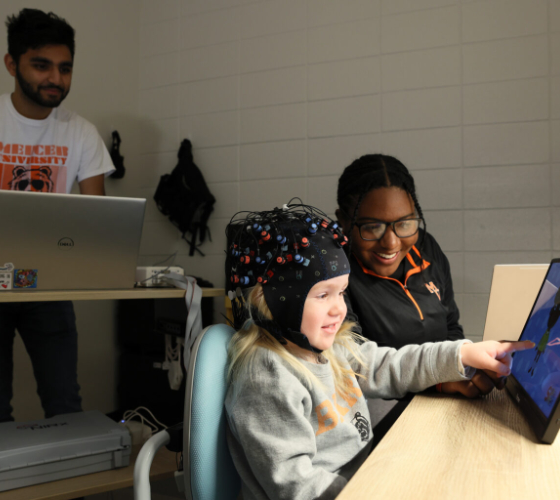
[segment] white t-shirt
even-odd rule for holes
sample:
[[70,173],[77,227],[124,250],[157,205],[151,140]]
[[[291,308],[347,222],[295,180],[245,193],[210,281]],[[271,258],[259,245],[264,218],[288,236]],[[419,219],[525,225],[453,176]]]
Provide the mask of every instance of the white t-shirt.
[[12,190],[69,193],[75,180],[80,181],[101,174],[108,175],[115,170],[108,152],[94,125],[76,114],[62,107],[54,108],[45,120],[35,120],[24,117],[17,112],[12,103],[10,94],[0,95],[0,189]]

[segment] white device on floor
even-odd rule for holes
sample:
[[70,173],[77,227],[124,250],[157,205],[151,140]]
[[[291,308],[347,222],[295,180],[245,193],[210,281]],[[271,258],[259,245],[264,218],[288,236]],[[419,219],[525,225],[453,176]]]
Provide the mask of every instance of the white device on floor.
[[518,340],[550,264],[501,264],[495,266],[494,269],[484,331],[483,340]]
[[0,190],[0,239],[0,290],[41,290],[124,289],[133,287],[142,231],[146,201],[145,199],[12,191]]
[[31,485],[127,466],[130,460],[131,436],[128,429],[120,425],[97,410],[56,416],[51,418],[26,422],[8,422],[0,424],[0,492]]

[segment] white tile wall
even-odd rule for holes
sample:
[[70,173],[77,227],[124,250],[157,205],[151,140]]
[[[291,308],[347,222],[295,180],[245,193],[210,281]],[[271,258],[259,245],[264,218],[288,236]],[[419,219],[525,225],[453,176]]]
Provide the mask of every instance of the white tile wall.
[[138,115],[139,125],[139,160],[129,179],[138,195],[150,198],[160,176],[174,168],[180,140],[188,136],[194,144],[194,157],[217,200],[210,222],[214,241],[203,244],[207,257],[188,257],[188,248],[171,225],[150,201],[141,256],[148,264],[179,249],[179,262],[189,271],[223,286],[224,226],[236,210],[272,208],[298,196],[332,214],[336,208],[337,180],[344,167],[363,154],[381,152],[400,158],[412,171],[429,228],[449,257],[466,334],[475,339],[482,336],[492,270],[494,263],[545,262],[560,250],[560,0],[164,0],[157,2],[142,0]]
[[548,37],[544,35],[539,35],[495,41],[467,44],[463,45],[463,83],[472,83],[496,81],[544,76],[548,76]]
[[203,80],[223,76],[236,75],[239,67],[239,42],[229,43],[197,48],[183,51],[180,55],[180,80],[184,82],[188,81]]
[[461,84],[460,46],[453,46],[426,50],[385,55],[382,58],[382,87],[384,92],[411,89],[457,85]]
[[239,146],[234,146],[203,148],[197,148],[194,154],[194,161],[204,174],[205,182],[233,182],[239,180]]
[[422,49],[453,45],[459,43],[460,39],[459,32],[459,6],[451,6],[438,9],[432,9],[382,17],[382,48],[385,53]]
[[391,93],[383,93],[382,100],[383,131],[398,130],[420,128],[430,128],[459,125],[461,121],[461,88],[458,86],[436,89],[416,90]]
[[551,175],[552,183],[552,206],[560,206],[560,164],[556,163],[551,165],[551,169],[552,177]]
[[556,119],[560,118],[560,77],[550,77],[550,116],[552,119]]
[[382,0],[382,11],[383,15],[388,15],[414,11],[433,8],[455,5],[457,4],[457,0]]
[[549,122],[542,122],[533,122],[474,126],[464,127],[463,138],[464,164],[468,166],[538,163],[549,161]]
[[297,140],[295,141],[284,141],[267,143],[247,144],[241,146],[240,156],[241,170],[241,180],[246,181],[259,179],[282,178],[305,177],[306,173],[306,140]]
[[188,115],[208,113],[222,111],[237,110],[239,106],[239,78],[235,76],[186,83],[180,87],[180,114],[184,116]]
[[470,85],[463,87],[463,124],[469,124],[511,122],[541,120],[548,119],[549,113],[549,78],[544,78],[520,80]]
[[177,53],[172,52],[167,54],[151,56],[141,59],[140,64],[140,68],[139,89],[147,89],[162,86],[177,84],[179,80],[179,57]]
[[380,48],[380,42],[379,19],[373,18],[347,23],[308,29],[308,62],[313,63],[378,55]]
[[423,210],[450,209],[450,210],[462,208],[462,172],[458,169],[441,169],[439,170],[421,170],[414,173],[417,193],[419,201]]
[[545,33],[547,29],[547,16],[548,2],[544,0],[493,0],[482,2],[474,2],[462,6],[462,42],[471,42]]
[[251,181],[246,181],[240,184],[240,210],[251,210],[255,211],[268,210],[276,207],[280,207],[294,197],[299,197],[305,202],[307,198],[306,194],[307,190],[307,179],[295,178],[290,179],[282,179]]
[[187,116],[181,118],[180,127],[181,138],[189,137],[192,142],[200,147],[222,146],[238,144],[239,138],[239,113],[237,110],[224,112]]
[[551,219],[549,208],[516,208],[512,209],[474,210],[465,212],[465,251],[537,251],[544,248],[550,248],[551,239],[550,235]]
[[296,139],[306,137],[306,121],[305,117],[306,113],[306,104],[287,104],[289,105],[259,108],[245,109],[241,111],[241,143],[264,142],[279,140]]
[[202,46],[213,45],[238,40],[240,35],[239,16],[239,11],[236,9],[224,9],[226,10],[213,11],[190,17],[181,18],[181,49],[188,49]]
[[537,207],[546,207],[550,205],[550,165],[530,165],[528,166],[510,166],[473,168],[464,170],[464,205],[465,209],[496,208]]
[[242,40],[240,44],[240,61],[239,68],[242,73],[267,70],[276,68],[287,67],[305,64],[306,60],[307,35],[305,30],[301,30],[296,32],[285,33],[263,37]]
[[378,93],[381,87],[380,78],[381,73],[380,66],[380,61],[378,57],[372,57],[337,61],[311,65],[307,69],[308,76],[307,99],[315,100],[372,94]]
[[177,18],[175,18],[149,25],[142,26],[140,39],[142,53],[146,56],[176,51],[179,40],[179,23]]
[[141,22],[144,24],[150,24],[159,22],[165,20],[178,18],[180,12],[179,5],[179,0],[159,0],[157,3],[152,0],[142,0],[141,13]]
[[353,21],[375,17],[379,17],[380,13],[380,0],[307,0],[308,10],[308,16],[307,21],[309,27],[335,24]]
[[560,2],[557,0],[551,0],[549,6],[549,29],[551,32],[560,31]]
[[311,102],[307,106],[308,116],[308,137],[318,137],[344,135],[362,134],[380,131],[380,114],[379,95]]
[[280,33],[300,30],[306,28],[306,2],[303,0],[285,0],[281,2],[261,2],[244,6],[239,9],[240,21],[240,32],[242,38],[251,38]]
[[[327,176],[312,178],[308,178],[308,193],[307,202],[313,206],[321,206],[321,209],[332,217],[337,207],[336,201],[336,197],[338,181],[338,175],[333,176]],[[330,201],[324,203],[325,197]]]
[[380,135],[376,134],[369,134],[365,135],[357,135],[342,137],[333,137],[308,140],[308,172],[309,176],[313,176],[340,175],[343,169],[350,164],[361,155],[374,153],[380,151],[381,147],[381,142]]
[[382,134],[382,152],[399,158],[411,170],[460,167],[462,163],[461,154],[461,127],[447,127],[430,129],[388,132]]
[[241,76],[240,90],[240,103],[242,108],[246,108],[280,104],[284,104],[300,102],[305,102],[306,98],[306,82],[307,74],[305,66],[299,66],[262,72],[245,74]]

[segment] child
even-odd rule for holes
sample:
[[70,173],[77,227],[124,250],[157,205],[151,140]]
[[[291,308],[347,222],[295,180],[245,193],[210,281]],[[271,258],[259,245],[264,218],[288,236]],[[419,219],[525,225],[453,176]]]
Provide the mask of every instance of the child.
[[234,335],[229,348],[230,364],[228,374],[230,385],[226,399],[228,423],[228,442],[233,460],[241,477],[243,499],[331,499],[337,496],[371,451],[372,437],[366,398],[394,398],[444,382],[469,379],[476,368],[490,369],[502,375],[510,374],[511,352],[532,347],[532,343],[507,343],[489,342],[473,344],[465,340],[405,346],[399,350],[379,347],[352,332],[352,324],[345,322],[346,307],[343,295],[348,283],[350,267],[342,246],[347,243],[337,225],[316,209],[303,205],[291,205],[268,212],[248,213],[242,220],[234,218],[229,226],[232,283],[253,287],[247,298],[250,320]]

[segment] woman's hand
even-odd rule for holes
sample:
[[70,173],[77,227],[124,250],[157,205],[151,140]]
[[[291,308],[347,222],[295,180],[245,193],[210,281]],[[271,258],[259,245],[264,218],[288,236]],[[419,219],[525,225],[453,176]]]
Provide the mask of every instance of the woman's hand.
[[514,342],[507,342],[487,341],[478,343],[464,343],[461,348],[461,359],[464,366],[469,366],[474,368],[488,370],[495,373],[499,377],[503,377],[507,376],[511,373],[512,353],[533,348],[535,345],[532,341]]
[[452,394],[459,393],[469,398],[473,398],[490,393],[495,388],[500,390],[504,388],[505,384],[505,377],[499,377],[493,372],[484,370],[477,370],[473,378],[469,381],[448,382],[441,385],[441,393]]

